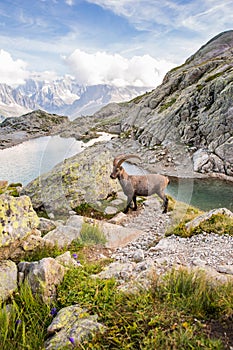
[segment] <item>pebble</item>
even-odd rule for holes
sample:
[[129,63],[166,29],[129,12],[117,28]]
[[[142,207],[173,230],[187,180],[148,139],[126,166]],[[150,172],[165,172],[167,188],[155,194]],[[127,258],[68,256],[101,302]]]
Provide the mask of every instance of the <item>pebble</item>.
[[181,264],[185,266],[204,266],[213,268],[217,271],[224,273],[228,273],[232,274],[233,266],[233,236],[225,235],[220,236],[213,233],[207,234],[206,232],[187,238],[183,238],[173,235],[165,237],[166,228],[171,224],[171,216],[168,214],[162,214],[160,205],[159,207],[157,197],[153,196],[148,199],[146,204],[137,215],[128,214],[124,225],[129,227],[139,228],[145,232],[139,237],[125,246],[117,249],[112,256],[116,261],[123,262],[140,262],[145,261],[149,258],[158,264],[162,264],[166,263],[168,265]]

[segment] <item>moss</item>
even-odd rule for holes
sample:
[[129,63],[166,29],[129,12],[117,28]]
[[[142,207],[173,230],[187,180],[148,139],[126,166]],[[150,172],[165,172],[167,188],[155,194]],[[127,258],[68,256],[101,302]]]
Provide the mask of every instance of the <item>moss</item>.
[[206,81],[204,82],[209,82],[219,77],[225,73],[223,72],[219,72],[215,74],[210,76],[204,80]]
[[204,86],[205,85],[199,84],[196,86],[198,92],[202,90]]
[[168,102],[163,104],[160,108],[159,113],[161,113],[165,110],[172,106],[176,101],[177,100],[175,97],[173,98],[169,101]]
[[102,219],[104,216],[102,212],[100,212],[94,208],[90,204],[86,203],[81,203],[80,205],[72,209],[78,214],[78,215],[90,217],[98,219]]
[[202,222],[196,227],[192,229],[188,230],[186,227],[186,223],[190,221],[200,214],[200,211],[192,207],[187,207],[187,212],[180,221],[176,217],[175,224],[167,229],[166,236],[172,235],[172,234],[183,237],[190,237],[194,235],[200,234],[204,232],[209,233],[213,233],[221,235],[226,234],[233,236],[233,218],[222,214],[213,215],[208,219]]

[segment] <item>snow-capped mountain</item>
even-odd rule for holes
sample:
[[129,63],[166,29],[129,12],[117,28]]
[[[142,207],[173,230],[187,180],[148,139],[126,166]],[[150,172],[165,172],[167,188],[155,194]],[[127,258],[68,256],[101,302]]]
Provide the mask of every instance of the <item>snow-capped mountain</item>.
[[25,84],[17,87],[12,87],[5,84],[0,84],[0,120],[6,117],[13,116],[18,116],[29,112],[36,109],[42,109],[50,113],[60,114],[69,116],[71,120],[82,115],[91,115],[105,105],[111,102],[120,102],[127,101],[153,88],[147,87],[140,88],[136,87],[117,87],[109,85],[82,86],[78,84],[75,79],[70,76],[66,76],[63,78],[50,81],[41,80],[36,76],[25,81]]

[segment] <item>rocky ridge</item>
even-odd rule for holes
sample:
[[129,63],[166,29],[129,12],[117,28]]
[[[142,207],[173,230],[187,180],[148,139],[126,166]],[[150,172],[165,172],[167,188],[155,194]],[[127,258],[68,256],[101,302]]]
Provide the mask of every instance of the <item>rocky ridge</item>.
[[38,137],[51,135],[60,133],[63,128],[68,124],[68,117],[55,115],[56,114],[49,114],[41,110],[36,110],[36,111],[26,114],[20,117],[13,117],[5,119],[0,125],[0,149],[2,149],[13,146],[29,139]]
[[233,30],[220,34],[211,40],[192,56],[181,66],[174,69],[167,73],[161,85],[151,92],[134,99],[128,103],[107,106],[95,114],[96,118],[102,119],[109,118],[109,124],[112,125],[114,120],[122,133],[138,140],[140,144],[152,149],[162,145],[171,153],[182,145],[187,148],[194,167],[194,171],[202,173],[220,173],[232,176],[233,150],[233,113],[232,97],[233,79],[233,69],[232,65],[233,55]]

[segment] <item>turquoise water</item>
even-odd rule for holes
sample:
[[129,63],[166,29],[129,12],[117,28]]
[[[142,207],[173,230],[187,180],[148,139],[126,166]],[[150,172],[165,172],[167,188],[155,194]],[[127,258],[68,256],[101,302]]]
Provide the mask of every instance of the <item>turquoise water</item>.
[[[166,189],[166,193],[178,200],[197,207],[205,211],[217,208],[224,207],[233,211],[233,183],[211,178],[209,179],[175,178],[170,178],[170,183]],[[141,168],[129,163],[124,163],[124,167],[129,174],[145,174],[146,172]]]
[[229,209],[233,212],[233,183],[216,179],[190,179],[189,178],[176,180],[172,179],[167,189],[167,193],[179,200],[197,207],[203,210],[210,210],[216,208],[224,207]]

